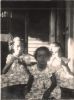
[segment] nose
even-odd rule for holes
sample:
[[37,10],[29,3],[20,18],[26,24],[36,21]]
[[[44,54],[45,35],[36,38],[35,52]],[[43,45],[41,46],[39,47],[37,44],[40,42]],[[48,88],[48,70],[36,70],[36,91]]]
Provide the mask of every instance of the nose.
[[45,62],[45,56],[42,56],[41,59],[42,62]]

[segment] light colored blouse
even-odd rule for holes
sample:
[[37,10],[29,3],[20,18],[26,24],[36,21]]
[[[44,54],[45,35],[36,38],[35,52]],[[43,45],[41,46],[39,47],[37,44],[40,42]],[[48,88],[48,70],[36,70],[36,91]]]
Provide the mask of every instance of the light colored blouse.
[[[70,75],[67,69],[67,67],[65,66],[65,64],[64,65],[62,60],[63,60],[63,58],[60,58],[58,57],[57,58],[55,57],[54,59],[52,58],[52,61],[51,62],[48,62],[50,68],[51,67],[54,72],[56,74],[56,77],[58,82],[58,85],[62,87],[69,88],[69,89],[74,89],[74,76]],[[64,58],[64,63],[68,59]],[[51,62],[53,62],[51,63]],[[51,67],[52,66],[52,67]]]
[[[49,65],[47,65],[46,69],[42,71],[39,71],[37,67],[37,64],[33,65],[35,66],[29,67],[30,72],[33,74],[34,78],[34,80],[30,93],[27,94],[26,99],[27,100],[42,100],[42,97],[44,93],[51,85],[51,81],[50,77],[52,76],[52,72],[53,74],[56,70],[56,68],[52,68],[52,66],[49,67]],[[56,89],[53,91],[51,95],[52,96],[54,96],[56,98],[60,98],[60,90],[57,86],[56,88],[57,88],[57,92]]]
[[[18,84],[26,84],[28,80],[29,76],[26,71],[25,68],[25,66],[23,64],[19,63],[18,59],[14,60],[14,61],[10,67],[10,68],[6,74],[2,74],[1,79],[1,87],[4,87]],[[15,55],[9,54],[6,59],[6,64],[9,64],[14,56]],[[25,60],[24,57],[25,59],[25,54],[24,54],[19,57]]]

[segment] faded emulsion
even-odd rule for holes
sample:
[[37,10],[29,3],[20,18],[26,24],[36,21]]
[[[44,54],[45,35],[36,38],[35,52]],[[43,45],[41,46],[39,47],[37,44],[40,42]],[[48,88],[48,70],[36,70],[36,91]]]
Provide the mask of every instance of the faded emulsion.
[[74,24],[74,1],[60,0],[31,0],[25,1],[27,0],[21,0],[23,1],[17,0],[10,1],[6,0],[2,0],[1,3],[1,15],[0,13],[1,21],[1,99],[4,100],[9,100],[7,99],[13,100],[17,99],[17,100],[21,99],[30,100],[49,100],[54,99],[52,100],[58,99],[56,100],[65,99],[74,99],[74,54],[73,50],[74,46],[74,28],[73,30]]

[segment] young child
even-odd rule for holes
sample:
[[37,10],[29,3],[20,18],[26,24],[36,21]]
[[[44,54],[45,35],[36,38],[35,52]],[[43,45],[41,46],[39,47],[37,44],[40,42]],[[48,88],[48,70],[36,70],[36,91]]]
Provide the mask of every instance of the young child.
[[60,44],[56,42],[57,43],[52,43],[50,46],[50,51],[52,52],[52,56],[50,60],[51,65],[53,66],[57,66],[61,64],[65,66],[68,73],[72,75],[74,75],[74,73],[71,72],[68,66],[68,64],[70,60],[71,59],[69,59],[65,57],[63,57],[63,52],[62,48]]
[[29,84],[29,80],[33,77],[30,76],[32,76],[27,67],[27,65],[28,65],[30,61],[27,59],[29,59],[29,55],[24,54],[24,50],[23,43],[22,43],[20,38],[18,37],[14,37],[13,42],[12,40],[12,44],[11,47],[12,45],[12,50],[10,51],[13,51],[9,54],[8,55],[6,59],[6,64],[2,72],[3,73],[1,78],[2,80],[2,85],[1,83],[2,86],[1,87],[11,86],[21,84]]
[[[53,67],[51,68],[54,68],[56,77],[57,79],[57,85],[59,89],[60,87],[61,91],[61,98],[64,99],[69,99],[67,98],[71,99],[74,98],[73,93],[74,95],[74,81],[73,83],[74,77],[74,73],[72,73],[68,66],[69,59],[68,59],[64,57],[62,57],[62,49],[59,43],[52,43],[50,47],[52,47],[50,49],[52,52],[52,56],[49,62],[49,65]],[[56,91],[57,93],[57,89],[55,89]],[[70,94],[72,95],[69,95]]]
[[[42,100],[43,95],[45,91],[51,86],[51,90],[50,88],[50,93],[54,87],[54,84],[52,87],[51,84],[51,80],[50,77],[52,76],[51,69],[49,72],[49,68],[47,62],[49,61],[51,54],[51,53],[47,47],[38,47],[40,48],[36,49],[34,56],[37,62],[38,63],[33,66],[29,68],[30,72],[33,74],[34,78],[34,83],[33,81],[32,87],[30,93],[27,94],[25,98],[27,99],[25,100]],[[53,80],[53,85],[55,82],[55,80]],[[49,91],[48,94],[46,93],[48,95],[50,95]],[[46,100],[48,99],[43,99]]]

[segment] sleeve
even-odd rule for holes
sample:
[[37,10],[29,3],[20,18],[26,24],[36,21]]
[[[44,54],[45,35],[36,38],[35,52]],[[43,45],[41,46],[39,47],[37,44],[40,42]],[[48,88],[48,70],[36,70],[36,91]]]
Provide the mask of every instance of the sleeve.
[[31,57],[27,54],[26,56],[24,53],[23,57],[23,61],[27,64],[30,64],[31,62]]
[[48,62],[49,70],[50,78],[52,75],[52,73],[56,73],[61,67],[61,61],[57,59],[54,59],[52,63],[49,62],[51,61]]
[[12,60],[13,56],[10,54],[9,54],[6,59],[6,64],[9,64]]

